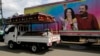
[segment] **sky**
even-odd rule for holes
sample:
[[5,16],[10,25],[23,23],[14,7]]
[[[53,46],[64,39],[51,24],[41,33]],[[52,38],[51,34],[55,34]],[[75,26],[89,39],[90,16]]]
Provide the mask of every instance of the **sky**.
[[63,0],[2,0],[3,11],[3,15],[5,19],[6,18],[10,17],[15,14],[17,13],[20,14],[24,14],[24,8],[29,7],[40,5],[50,3],[62,1],[65,1]]

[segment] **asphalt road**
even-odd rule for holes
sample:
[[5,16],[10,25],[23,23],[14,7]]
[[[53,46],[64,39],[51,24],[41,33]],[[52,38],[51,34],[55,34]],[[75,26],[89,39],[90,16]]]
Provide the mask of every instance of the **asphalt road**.
[[51,48],[53,49],[47,50],[43,50],[42,52],[38,53],[32,53],[28,48],[24,48],[22,47],[14,50],[8,49],[6,45],[4,43],[0,42],[0,56],[100,56],[100,47],[96,46],[90,47],[85,48],[87,49],[81,49],[78,47],[76,47],[80,49],[77,49],[69,48],[69,46],[65,44],[59,45],[56,47]]

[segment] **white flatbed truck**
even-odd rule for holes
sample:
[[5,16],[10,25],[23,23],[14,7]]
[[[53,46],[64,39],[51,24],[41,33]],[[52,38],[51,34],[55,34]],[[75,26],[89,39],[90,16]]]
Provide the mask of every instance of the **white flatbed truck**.
[[35,52],[39,52],[44,49],[46,49],[52,46],[56,43],[57,45],[60,41],[60,34],[56,33],[58,34],[53,34],[52,32],[48,30],[44,31],[45,29],[44,27],[42,31],[37,30],[33,31],[35,30],[32,30],[32,25],[35,24],[46,24],[47,27],[49,23],[54,23],[54,18],[45,14],[39,13],[33,13],[35,14],[19,16],[8,19],[7,18],[6,24],[8,24],[8,25],[5,30],[4,42],[7,44],[10,49],[16,48],[16,47],[21,45],[22,46],[26,46],[30,47],[31,51],[35,53]]

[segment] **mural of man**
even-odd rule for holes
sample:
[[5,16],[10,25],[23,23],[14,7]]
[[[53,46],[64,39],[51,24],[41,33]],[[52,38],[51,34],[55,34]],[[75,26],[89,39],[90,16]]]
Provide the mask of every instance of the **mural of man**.
[[81,30],[99,30],[99,26],[96,18],[93,14],[90,14],[86,11],[88,11],[88,6],[83,4],[83,5],[80,6],[79,9],[80,14],[77,14],[76,16],[78,25],[78,29]]

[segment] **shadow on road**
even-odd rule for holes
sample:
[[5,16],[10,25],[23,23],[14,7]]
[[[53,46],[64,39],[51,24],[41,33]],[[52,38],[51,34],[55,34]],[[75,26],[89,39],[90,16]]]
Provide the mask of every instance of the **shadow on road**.
[[[69,51],[67,50],[71,51],[82,52],[87,52],[85,53],[89,52],[87,53],[93,53],[100,54],[100,46],[93,46],[89,47],[91,46],[78,45],[71,45],[63,44],[59,44],[61,45],[57,45],[57,46],[53,48],[56,49],[66,50]],[[73,46],[73,47],[72,48],[72,46]]]
[[[100,46],[96,46],[88,47],[84,49],[76,49],[68,47],[71,45],[62,44],[58,45],[55,47],[54,46],[52,50],[52,48],[48,50],[44,50],[39,53],[32,53],[29,48],[23,47],[18,48],[13,50],[9,49],[6,45],[0,43],[0,51],[8,52],[13,53],[17,53],[15,54],[19,53],[17,54],[22,53],[26,53],[39,55],[43,55],[48,52],[50,52],[56,50],[64,50],[69,51],[82,52],[87,52],[85,53],[89,52],[87,53],[93,53],[100,54]],[[79,44],[79,46],[80,46],[80,45]],[[78,46],[78,48],[79,48],[79,47]]]
[[0,44],[0,51],[8,52],[13,53],[17,53],[15,54],[19,53],[17,54],[22,53],[27,53],[31,54],[42,55],[48,52],[52,51],[52,49],[46,50],[42,50],[41,52],[37,53],[32,53],[30,50],[30,48],[24,47],[19,47],[15,49],[10,49],[5,45]]

